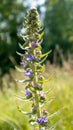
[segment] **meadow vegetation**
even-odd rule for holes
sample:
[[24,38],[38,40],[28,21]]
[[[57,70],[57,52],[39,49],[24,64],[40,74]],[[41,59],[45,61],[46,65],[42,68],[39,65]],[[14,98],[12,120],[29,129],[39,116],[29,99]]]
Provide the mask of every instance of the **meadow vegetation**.
[[[50,123],[52,126],[56,126],[55,130],[73,130],[73,83],[72,85],[73,79],[73,73],[69,73],[65,68],[59,68],[52,66],[51,66],[47,64],[46,66],[44,75],[46,78],[53,74],[55,76],[51,76],[50,82],[49,80],[47,83],[46,81],[44,89],[46,93],[47,90],[49,90],[47,94],[48,98],[48,100],[46,104],[47,110],[49,113],[49,117]],[[27,116],[23,115],[20,111],[18,111],[17,107],[19,104],[23,111],[24,110],[28,110],[29,112],[30,107],[28,106],[30,106],[27,102],[23,102],[23,103],[17,100],[16,95],[20,95],[20,91],[22,91],[22,88],[25,87],[25,84],[21,83],[16,83],[14,79],[23,79],[24,77],[25,76],[21,73],[16,72],[18,71],[12,70],[10,71],[10,75],[6,74],[2,79],[0,79],[1,84],[1,88],[3,88],[0,92],[0,130],[32,130],[32,128],[29,128]]]

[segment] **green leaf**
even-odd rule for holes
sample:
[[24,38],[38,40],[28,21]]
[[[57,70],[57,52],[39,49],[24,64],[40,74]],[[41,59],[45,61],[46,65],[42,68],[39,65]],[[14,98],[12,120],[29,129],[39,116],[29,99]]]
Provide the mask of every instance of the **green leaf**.
[[29,122],[32,126],[34,126],[32,125],[37,126],[37,124],[35,120],[35,118],[33,118],[29,120]]
[[20,112],[26,115],[30,115],[32,113],[28,112],[22,111]]
[[42,65],[41,70],[41,72],[44,72],[45,71],[45,67],[46,66]]
[[44,72],[45,70],[45,66],[43,65],[42,64],[41,68],[37,69],[36,71],[40,72]]
[[25,48],[19,43],[18,43],[20,48],[23,50],[25,50]]
[[[51,50],[48,52],[44,54],[40,55],[40,58],[43,58],[40,62],[41,65],[46,59],[47,58],[49,53],[51,53]],[[44,58],[43,57],[44,57]]]
[[23,101],[27,99],[26,98],[18,96],[16,96],[16,98]]
[[25,55],[21,53],[16,51],[16,52],[19,56],[23,56]]
[[23,38],[24,41],[28,36],[28,35],[25,36],[21,34],[20,33],[20,37]]
[[40,54],[40,58],[42,58],[46,56],[51,53],[51,50],[46,53],[41,55]]
[[53,74],[47,79],[43,81],[46,82],[47,82],[51,80],[54,76],[54,74]]
[[29,80],[19,80],[15,79],[15,81],[22,83],[26,82],[30,82],[32,80],[27,79]]
[[55,75],[52,74],[49,78],[45,80],[39,81],[39,83],[42,83],[50,81],[53,77]]
[[24,110],[20,110],[22,109],[18,106],[19,113],[20,112],[26,115],[32,114],[31,113],[23,111]]
[[37,39],[40,40],[41,40],[44,34],[44,32],[41,33],[41,35],[40,33],[38,37],[37,35]]
[[18,70],[20,72],[25,72],[24,69],[20,69],[19,67],[15,66],[16,70]]
[[41,64],[45,61],[48,56],[48,55],[44,57],[39,63]]

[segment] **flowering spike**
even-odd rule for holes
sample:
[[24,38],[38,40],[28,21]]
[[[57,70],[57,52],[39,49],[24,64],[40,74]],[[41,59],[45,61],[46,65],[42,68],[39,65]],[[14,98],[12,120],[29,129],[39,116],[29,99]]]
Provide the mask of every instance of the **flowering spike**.
[[[25,42],[23,45],[19,44],[20,48],[24,50],[26,50],[24,55],[18,52],[16,53],[22,57],[22,62],[20,63],[23,67],[23,72],[26,77],[28,77],[29,78],[25,80],[21,80],[19,81],[25,83],[25,95],[27,100],[29,100],[29,98],[32,102],[32,109],[30,113],[30,121],[29,119],[30,124],[34,125],[37,124],[37,127],[33,126],[35,127],[34,130],[36,130],[38,126],[39,130],[46,130],[48,126],[49,123],[47,113],[48,115],[48,113],[44,107],[44,109],[40,106],[43,105],[44,105],[46,101],[45,94],[47,94],[43,92],[43,85],[44,81],[46,81],[42,75],[45,69],[44,65],[40,64],[43,63],[46,58],[50,52],[50,51],[44,54],[42,54],[41,49],[41,44],[42,38],[44,33],[40,31],[41,29],[41,22],[40,22],[38,13],[36,9],[35,8],[31,9],[30,9],[26,17],[24,25],[26,35],[21,35]],[[20,99],[22,99],[21,97]]]

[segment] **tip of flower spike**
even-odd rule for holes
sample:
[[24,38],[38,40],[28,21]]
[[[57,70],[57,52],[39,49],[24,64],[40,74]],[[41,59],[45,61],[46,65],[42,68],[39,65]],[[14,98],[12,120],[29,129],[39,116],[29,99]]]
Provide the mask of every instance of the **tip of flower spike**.
[[34,12],[38,10],[34,7],[32,8],[31,7],[29,11],[31,12]]

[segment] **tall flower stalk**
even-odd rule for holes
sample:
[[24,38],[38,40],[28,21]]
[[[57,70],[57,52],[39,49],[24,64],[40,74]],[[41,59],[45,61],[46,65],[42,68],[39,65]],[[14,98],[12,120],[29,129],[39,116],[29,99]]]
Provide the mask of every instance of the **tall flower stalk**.
[[39,16],[37,11],[35,8],[31,9],[30,9],[25,19],[24,27],[25,29],[25,35],[22,35],[23,40],[24,38],[24,43],[23,45],[19,44],[20,48],[25,51],[25,54],[23,54],[16,52],[21,56],[22,62],[21,60],[21,64],[23,67],[23,72],[26,78],[26,80],[24,80],[20,81],[25,83],[24,89],[25,87],[25,99],[31,101],[32,103],[32,110],[29,112],[24,112],[20,110],[20,111],[29,116],[29,122],[34,126],[34,130],[47,130],[49,126],[49,122],[47,114],[49,114],[48,113],[44,107],[43,107],[46,101],[46,94],[43,90],[44,85],[43,84],[45,80],[45,79],[42,74],[43,73],[45,68],[43,63],[47,56],[48,56],[49,52],[45,53],[47,54],[42,54],[41,49],[41,45],[43,34],[40,19],[39,21]]

